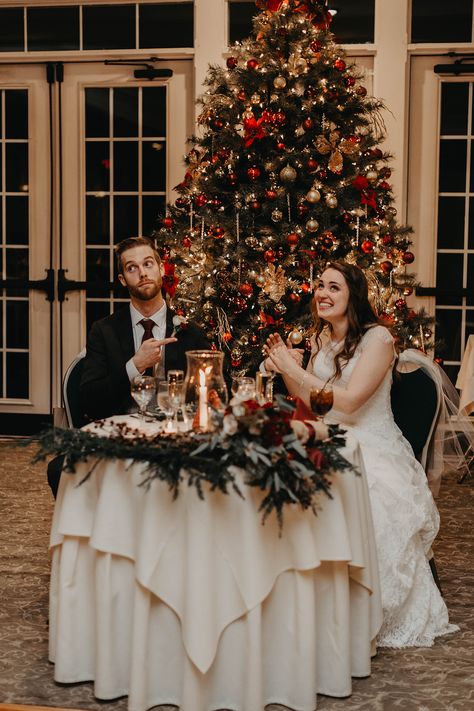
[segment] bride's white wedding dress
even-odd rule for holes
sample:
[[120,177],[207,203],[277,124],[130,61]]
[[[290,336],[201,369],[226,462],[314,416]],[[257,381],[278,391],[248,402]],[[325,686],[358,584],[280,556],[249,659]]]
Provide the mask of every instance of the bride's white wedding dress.
[[[390,369],[380,386],[368,401],[354,413],[350,415],[332,410],[327,418],[347,427],[359,441],[366,469],[373,515],[381,584],[384,621],[377,640],[378,647],[432,646],[435,637],[456,631],[459,627],[449,624],[447,608],[435,584],[429,567],[428,556],[439,527],[439,514],[427,484],[425,472],[413,455],[413,451],[394,421],[390,404],[392,374]],[[345,386],[365,348],[373,338],[394,342],[387,328],[376,326],[369,329],[363,337],[349,363],[343,368],[341,377],[334,384]],[[313,372],[321,379],[328,380],[334,372],[334,356],[340,346],[329,341],[324,344],[312,362]]]

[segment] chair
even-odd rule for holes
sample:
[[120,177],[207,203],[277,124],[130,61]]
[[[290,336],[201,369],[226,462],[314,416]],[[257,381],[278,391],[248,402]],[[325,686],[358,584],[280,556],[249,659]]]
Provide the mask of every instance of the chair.
[[[416,457],[426,471],[430,447],[436,427],[441,407],[440,391],[435,381],[415,363],[407,362],[403,364],[404,370],[395,370],[391,394],[391,405],[395,421],[405,438],[411,445]],[[442,595],[440,580],[433,555],[429,560],[430,568],[435,582]]]
[[70,428],[79,428],[86,424],[86,419],[81,409],[79,393],[79,387],[84,365],[85,349],[83,349],[74,359],[70,364],[66,371],[63,381],[62,390],[67,421]]
[[[87,423],[80,406],[79,389],[80,382],[84,365],[85,348],[74,359],[67,369],[63,381],[62,390],[67,423],[70,428],[79,428]],[[47,479],[55,500],[64,463],[64,456],[58,455],[49,461],[47,468]]]

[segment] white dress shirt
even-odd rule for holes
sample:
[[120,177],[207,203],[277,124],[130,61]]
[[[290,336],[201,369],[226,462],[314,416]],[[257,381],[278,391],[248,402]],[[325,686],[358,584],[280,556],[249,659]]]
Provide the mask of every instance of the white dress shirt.
[[[141,346],[144,328],[140,321],[144,318],[148,318],[154,321],[155,324],[152,331],[153,337],[158,340],[164,339],[166,334],[166,321],[167,307],[164,302],[162,307],[152,315],[145,317],[130,303],[130,310],[134,342],[135,354]],[[133,361],[133,356],[126,364],[127,373],[130,381],[140,374]],[[162,348],[162,355],[157,376],[161,373],[164,378],[164,351]]]

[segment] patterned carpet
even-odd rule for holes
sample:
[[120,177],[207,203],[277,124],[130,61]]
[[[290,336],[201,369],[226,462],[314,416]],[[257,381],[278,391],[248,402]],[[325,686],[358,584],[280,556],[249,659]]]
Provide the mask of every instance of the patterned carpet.
[[[47,658],[49,561],[48,556],[48,538],[53,501],[45,479],[45,465],[30,465],[31,450],[9,449],[6,442],[0,441],[0,510],[1,514],[0,559],[1,600],[0,607],[0,702],[65,707],[98,711],[126,711],[126,698],[111,703],[94,700],[92,684],[58,685],[53,680],[53,669]],[[436,544],[435,554],[445,596],[451,615],[451,621],[460,625],[461,632],[438,641],[433,648],[401,651],[384,650],[374,659],[371,678],[354,680],[352,697],[345,699],[318,697],[318,711],[388,711],[399,709],[406,711],[474,711],[474,538],[473,534],[474,488],[472,481],[460,486],[452,475],[445,480],[439,502],[442,518],[442,530]]]

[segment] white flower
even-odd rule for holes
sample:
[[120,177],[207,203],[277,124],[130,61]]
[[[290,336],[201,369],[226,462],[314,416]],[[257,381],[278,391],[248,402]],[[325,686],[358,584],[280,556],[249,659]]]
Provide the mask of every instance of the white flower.
[[186,323],[186,319],[185,317],[178,314],[175,314],[172,320],[173,326],[177,329]]
[[232,408],[232,412],[235,417],[241,417],[245,415],[246,411],[245,407],[241,404],[243,401],[234,397],[230,402],[230,404]]
[[233,414],[226,414],[223,419],[223,430],[226,435],[233,436],[238,430],[238,422],[236,418],[235,418]]

